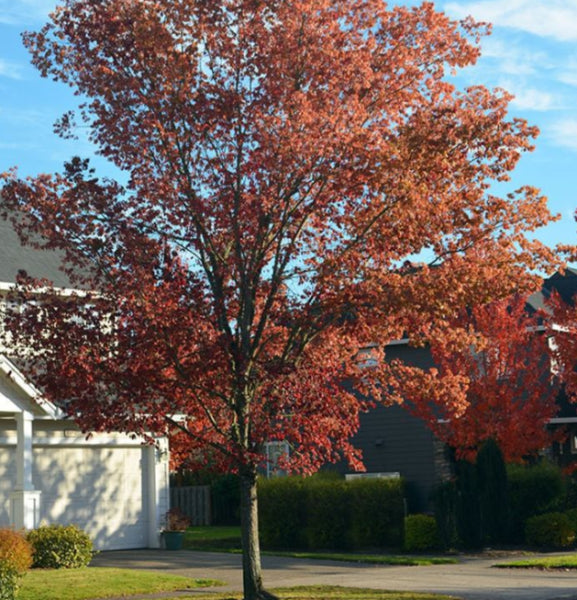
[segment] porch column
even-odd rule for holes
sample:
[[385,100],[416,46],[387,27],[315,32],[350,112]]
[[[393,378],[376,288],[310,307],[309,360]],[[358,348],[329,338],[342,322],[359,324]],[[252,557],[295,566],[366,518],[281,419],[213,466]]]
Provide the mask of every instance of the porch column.
[[160,530],[163,525],[163,519],[165,514],[169,507],[168,498],[168,444],[166,438],[160,438],[155,445],[151,445],[143,446],[143,455],[146,466],[146,482],[148,517],[148,548],[158,548],[160,545]]
[[10,497],[11,503],[11,521],[16,529],[33,529],[38,526],[40,515],[40,500],[41,492],[34,489],[32,478],[33,460],[33,450],[32,446],[33,432],[33,415],[26,411],[15,414],[17,429],[16,462],[16,484]]

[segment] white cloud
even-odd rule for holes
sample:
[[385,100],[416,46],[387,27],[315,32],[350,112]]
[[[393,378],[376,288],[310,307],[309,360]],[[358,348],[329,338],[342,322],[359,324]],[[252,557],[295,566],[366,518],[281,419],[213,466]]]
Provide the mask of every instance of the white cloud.
[[577,41],[577,3],[573,0],[502,0],[479,0],[475,1],[448,2],[444,5],[444,9],[454,16],[460,18],[471,15],[477,20],[488,21],[498,26],[513,28],[534,34],[539,36],[552,38],[561,41]]
[[577,87],[577,56],[573,56],[565,59],[562,66],[558,70],[557,76],[558,80],[566,84]]
[[546,69],[551,68],[552,64],[550,59],[546,53],[542,51],[534,51],[515,41],[494,35],[482,40],[482,57],[485,59],[491,59],[499,62],[499,73],[521,76],[533,75]]
[[58,0],[0,0],[0,23],[12,25],[23,25],[36,23],[39,21],[45,21],[48,14],[54,10]]
[[549,127],[548,130],[543,132],[552,138],[555,144],[571,150],[577,152],[577,118],[569,118],[567,119],[558,121]]
[[511,92],[515,96],[512,101],[512,105],[522,110],[545,111],[561,108],[561,104],[554,94],[550,92],[513,83],[504,82],[501,86]]
[[22,79],[22,68],[19,64],[0,58],[0,77],[6,77],[12,79]]
[[0,107],[0,122],[4,122],[10,125],[14,125],[33,126],[39,129],[47,129],[51,130],[52,124],[47,114],[39,110],[33,109],[20,109],[12,107]]

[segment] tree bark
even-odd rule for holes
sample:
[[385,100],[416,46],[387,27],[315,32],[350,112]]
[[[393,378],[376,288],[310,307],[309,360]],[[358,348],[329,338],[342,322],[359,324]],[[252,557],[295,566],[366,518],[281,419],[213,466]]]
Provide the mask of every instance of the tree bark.
[[268,600],[276,597],[263,589],[258,524],[257,477],[255,467],[248,467],[240,473],[241,499],[241,532],[243,555],[243,580],[244,600]]

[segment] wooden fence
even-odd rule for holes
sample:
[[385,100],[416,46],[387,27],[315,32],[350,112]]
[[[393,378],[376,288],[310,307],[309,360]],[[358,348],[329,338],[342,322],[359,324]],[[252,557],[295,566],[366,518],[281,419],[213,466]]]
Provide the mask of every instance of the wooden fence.
[[190,518],[192,526],[202,526],[211,524],[211,493],[210,486],[193,486],[189,487],[170,487],[170,503],[171,507],[180,509],[186,516]]

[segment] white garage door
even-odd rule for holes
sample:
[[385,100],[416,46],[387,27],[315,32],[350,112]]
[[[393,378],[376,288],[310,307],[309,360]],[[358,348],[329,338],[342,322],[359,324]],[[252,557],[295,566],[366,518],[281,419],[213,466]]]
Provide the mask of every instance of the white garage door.
[[41,519],[48,523],[76,524],[87,532],[93,540],[96,548],[102,550],[137,548],[147,546],[148,517],[146,490],[146,464],[141,447],[118,447],[106,448],[90,446],[72,447],[48,447],[34,448],[35,462],[33,478],[36,489],[42,490],[41,503]]

